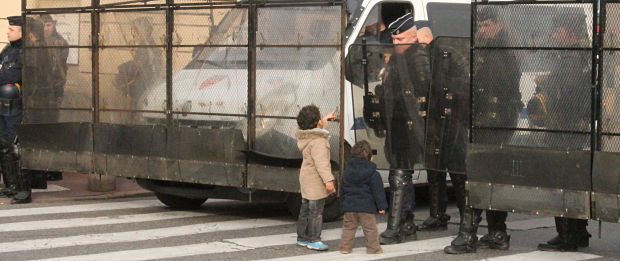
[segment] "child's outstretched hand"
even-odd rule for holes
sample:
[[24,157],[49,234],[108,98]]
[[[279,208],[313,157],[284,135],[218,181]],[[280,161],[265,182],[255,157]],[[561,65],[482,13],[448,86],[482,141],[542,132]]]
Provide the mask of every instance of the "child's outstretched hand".
[[380,214],[384,214],[387,212],[384,210],[379,210],[378,213]]
[[336,110],[334,110],[324,116],[323,120],[326,121],[332,121],[336,120],[336,118],[335,113],[336,115]]
[[335,192],[335,186],[333,181],[328,181],[330,182],[325,183],[325,187],[327,192],[330,193]]

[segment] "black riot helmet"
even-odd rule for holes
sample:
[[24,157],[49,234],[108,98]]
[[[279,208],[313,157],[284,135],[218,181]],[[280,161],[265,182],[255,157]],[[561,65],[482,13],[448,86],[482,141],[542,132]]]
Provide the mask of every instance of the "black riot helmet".
[[0,115],[5,116],[15,116],[21,112],[21,98],[20,89],[18,84],[5,84],[0,87]]

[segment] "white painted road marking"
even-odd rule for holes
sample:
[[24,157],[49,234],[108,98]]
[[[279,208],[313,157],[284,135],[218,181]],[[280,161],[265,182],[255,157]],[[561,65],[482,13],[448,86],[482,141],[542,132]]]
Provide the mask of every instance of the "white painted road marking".
[[250,250],[251,248],[236,245],[231,243],[221,242],[212,242],[207,243],[167,247],[134,250],[110,252],[99,254],[62,257],[39,260],[42,261],[81,261],[85,260],[94,261],[132,261],[151,260],[189,256],[231,252]]
[[295,222],[269,219],[245,219],[243,220],[236,220],[172,227],[112,233],[92,234],[73,236],[19,241],[0,243],[0,253],[33,250],[51,249],[55,248],[66,247],[81,246],[97,244],[129,242],[152,240],[178,236],[184,236],[214,232],[236,230],[250,229],[291,224]]
[[272,259],[267,259],[265,260],[284,261],[313,261],[318,260],[325,261],[332,260],[336,261],[343,260],[354,260],[358,261],[375,260],[413,255],[440,251],[452,241],[454,237],[443,237],[431,239],[415,241],[392,245],[387,245],[381,246],[386,253],[380,254],[366,254],[366,247],[355,248],[351,254],[342,254],[336,251],[299,256],[295,256]]
[[136,201],[105,203],[88,204],[44,207],[43,207],[12,209],[0,210],[0,217],[6,217],[27,216],[51,214],[75,213],[112,210],[131,209],[141,208],[158,207],[165,207],[159,200],[136,200]]
[[[209,254],[250,250],[265,247],[284,245],[293,245],[296,241],[296,233],[289,233],[285,234],[281,234],[264,236],[227,239],[219,242],[215,242],[196,244],[173,247],[165,247],[141,249],[137,250],[119,251],[87,255],[82,255],[59,258],[48,259],[44,259],[45,261],[60,260],[74,261],[91,260],[117,261],[132,260],[150,260],[160,258],[171,258],[191,256]],[[322,230],[322,241],[335,240],[340,239],[341,233],[341,228]],[[386,223],[381,223],[377,226],[381,231],[387,227]],[[359,229],[357,236],[361,236]]]
[[181,211],[165,211],[165,212],[131,215],[109,216],[88,218],[59,219],[36,221],[8,223],[1,224],[0,228],[0,232],[26,231],[52,229],[85,227],[103,225],[122,224],[165,220],[213,215],[208,213]]
[[494,261],[525,261],[523,260],[532,261],[575,261],[592,259],[596,258],[600,258],[601,256],[586,253],[574,252],[555,252],[537,251],[533,252],[503,256],[496,257],[485,259],[483,260]]

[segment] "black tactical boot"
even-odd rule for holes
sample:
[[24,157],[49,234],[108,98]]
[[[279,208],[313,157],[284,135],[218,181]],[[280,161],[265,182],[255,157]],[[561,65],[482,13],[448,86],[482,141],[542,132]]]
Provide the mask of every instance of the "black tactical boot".
[[13,200],[12,198],[11,204],[24,204],[31,203],[32,201],[31,196],[31,192],[29,191],[21,191],[14,195]]
[[47,189],[47,172],[43,171],[27,170],[22,170],[22,172],[26,171],[30,175],[31,183],[31,188],[38,189]]
[[12,154],[8,154],[12,151],[5,148],[0,150],[0,169],[2,174],[2,178],[5,185],[5,187],[0,190],[0,197],[12,197],[16,192],[16,188],[18,184],[17,179],[16,173],[13,169],[15,164],[13,164],[14,158]]
[[61,180],[63,179],[62,172],[54,171],[48,171],[50,172],[46,172],[48,182],[49,181],[56,181]]
[[1,188],[0,191],[0,198],[4,198],[11,197],[14,195],[15,195],[15,191],[13,189],[9,188]]
[[407,230],[412,229],[415,235],[415,225],[413,225],[413,215],[408,197],[412,197],[412,192],[406,188],[411,185],[411,181],[412,175],[411,171],[398,169],[396,170],[391,170],[389,176],[389,180],[391,191],[391,197],[387,228],[382,234],[381,232],[379,240],[381,244],[394,244],[403,242],[407,236],[413,234],[409,231],[404,231]]
[[32,192],[31,191],[31,177],[28,171],[17,170],[18,174],[18,181],[17,192],[14,196],[10,204],[24,204],[32,202],[31,196]]
[[476,252],[477,248],[477,243],[478,239],[476,234],[477,232],[478,226],[481,220],[481,210],[469,208],[468,206],[463,209],[462,222],[460,226],[458,235],[451,243],[451,245],[444,248],[444,252],[448,254],[460,254],[471,253]]
[[429,188],[430,215],[418,228],[419,231],[430,230],[445,230],[450,219],[450,216],[445,214],[447,205],[446,198],[446,174],[442,172],[432,171],[427,171],[428,176]]
[[[591,236],[591,234],[587,233],[586,234],[582,234],[579,238],[577,245],[579,247],[588,247],[589,245],[589,240]],[[561,243],[562,242],[560,237],[559,235],[546,242],[546,244],[552,245],[556,245]]]
[[410,240],[417,240],[417,233],[416,235],[417,228],[414,221],[414,216],[413,212],[407,212],[404,216],[400,227],[402,236]]
[[423,223],[418,226],[418,230],[421,231],[443,230],[447,230],[447,224],[451,217],[449,215],[443,214],[445,215],[437,216],[431,216],[426,219]]
[[503,250],[507,250],[509,247],[510,236],[506,232],[506,224],[507,212],[501,211],[497,211],[487,210],[486,215],[488,224],[489,232],[488,234],[480,238],[478,245],[479,248],[487,248]]
[[573,252],[578,250],[578,244],[579,238],[576,237],[576,235],[570,235],[571,233],[569,223],[567,218],[555,217],[556,229],[558,233],[558,236],[550,240],[546,243],[539,244],[538,249],[542,251],[550,251],[569,252]]
[[492,249],[505,250],[509,249],[510,245],[509,243],[510,241],[510,237],[506,232],[502,231],[493,231],[488,234],[480,238],[480,240],[478,243],[478,247],[481,248],[488,248]]

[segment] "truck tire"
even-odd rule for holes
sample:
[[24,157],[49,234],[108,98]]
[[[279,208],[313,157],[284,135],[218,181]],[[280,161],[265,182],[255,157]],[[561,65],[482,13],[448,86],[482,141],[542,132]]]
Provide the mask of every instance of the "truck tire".
[[182,209],[186,210],[199,208],[208,198],[187,198],[163,193],[155,192],[156,197],[164,204],[169,207],[175,209]]
[[[338,220],[342,215],[340,207],[340,200],[336,196],[332,195],[326,199],[326,200],[323,212],[323,222],[330,222]],[[291,194],[288,198],[286,203],[289,211],[293,217],[297,218],[301,207],[301,194]]]

